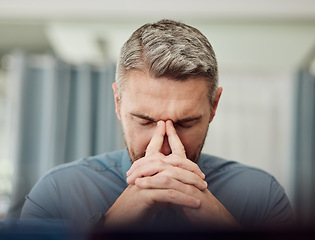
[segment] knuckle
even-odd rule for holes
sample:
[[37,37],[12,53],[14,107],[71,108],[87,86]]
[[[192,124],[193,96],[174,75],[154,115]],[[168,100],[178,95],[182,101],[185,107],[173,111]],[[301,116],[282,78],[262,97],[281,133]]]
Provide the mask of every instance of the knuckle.
[[171,184],[171,178],[167,176],[161,176],[160,181],[161,184],[165,186],[167,186]]
[[172,198],[176,198],[177,195],[175,190],[173,189],[168,189],[167,192],[168,197]]
[[189,185],[188,188],[188,192],[192,194],[192,195],[196,195],[198,191],[199,190],[195,187],[191,185]]
[[174,175],[175,176],[179,176],[181,173],[181,168],[177,167],[173,167],[172,169],[171,167],[171,171]]
[[137,178],[135,181],[136,186],[138,186],[140,188],[146,188],[147,184],[147,180],[142,178]]
[[182,158],[176,153],[173,153],[167,156],[168,161],[169,161],[173,164],[177,165],[181,163]]
[[158,159],[156,162],[156,166],[158,169],[162,169],[164,167],[165,163],[164,161]]
[[173,177],[178,176],[178,169],[177,171],[176,167],[169,167],[171,168],[167,168],[163,173],[164,174],[162,175],[169,176]]
[[192,167],[196,169],[196,170],[200,170],[198,164],[192,161],[188,162],[192,165]]
[[151,185],[152,183],[152,178],[150,177],[144,177],[146,178],[141,178],[141,180],[143,183],[143,185],[147,187]]

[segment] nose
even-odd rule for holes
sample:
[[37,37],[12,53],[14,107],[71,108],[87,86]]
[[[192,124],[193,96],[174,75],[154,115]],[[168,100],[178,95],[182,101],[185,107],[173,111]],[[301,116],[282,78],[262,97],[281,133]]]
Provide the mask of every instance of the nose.
[[171,149],[169,145],[168,138],[165,134],[163,144],[160,151],[162,154],[167,155],[171,154]]

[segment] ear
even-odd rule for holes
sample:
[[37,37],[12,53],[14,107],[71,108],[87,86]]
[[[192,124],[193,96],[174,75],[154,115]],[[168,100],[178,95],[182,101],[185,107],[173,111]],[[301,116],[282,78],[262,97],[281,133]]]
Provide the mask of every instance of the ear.
[[212,107],[211,112],[211,117],[209,123],[211,123],[216,113],[216,112],[218,105],[223,89],[222,87],[219,87],[217,91],[216,92]]
[[114,95],[115,105],[115,111],[117,116],[119,120],[121,120],[120,107],[120,98],[116,83],[115,81],[112,85]]

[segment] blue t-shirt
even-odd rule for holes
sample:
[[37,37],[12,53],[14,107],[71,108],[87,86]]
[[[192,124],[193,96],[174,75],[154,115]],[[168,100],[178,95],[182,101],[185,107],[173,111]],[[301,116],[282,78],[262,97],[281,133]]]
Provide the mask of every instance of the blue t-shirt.
[[[48,222],[60,221],[82,229],[86,227],[89,219],[98,212],[106,213],[116,200],[127,187],[126,173],[131,166],[131,161],[126,149],[80,160],[59,166],[52,169],[39,180],[27,196],[21,215],[21,220],[36,220]],[[197,164],[205,175],[209,190],[225,207],[244,228],[254,228],[268,226],[275,227],[293,223],[293,211],[288,199],[281,185],[269,174],[261,170],[205,154],[201,154]],[[166,209],[154,216],[151,223],[162,222],[166,219],[170,222],[181,222],[182,215],[171,209]]]

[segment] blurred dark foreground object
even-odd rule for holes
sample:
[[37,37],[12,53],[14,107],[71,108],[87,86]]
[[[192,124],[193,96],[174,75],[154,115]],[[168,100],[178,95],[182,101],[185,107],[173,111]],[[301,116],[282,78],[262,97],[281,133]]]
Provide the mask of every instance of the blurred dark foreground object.
[[294,228],[279,230],[240,230],[242,231],[228,230],[198,231],[195,229],[179,229],[163,231],[155,231],[151,229],[134,230],[116,231],[109,232],[95,229],[88,232],[77,229],[73,229],[65,227],[64,223],[55,223],[35,222],[19,223],[11,221],[12,222],[4,222],[0,223],[0,239],[3,240],[77,240],[122,239],[145,239],[154,240],[179,239],[183,240],[202,239],[210,239],[219,240],[223,239],[244,240],[250,240],[254,239],[265,240],[265,239],[288,240],[294,239],[303,240],[315,239],[315,229],[307,228]]
[[62,223],[57,222],[52,224],[50,223],[45,223],[44,221],[38,222],[40,221],[29,221],[25,222],[11,221],[0,222],[0,240],[43,240],[67,240],[71,239],[82,240],[87,239],[87,233],[77,233],[72,229],[68,228]]

